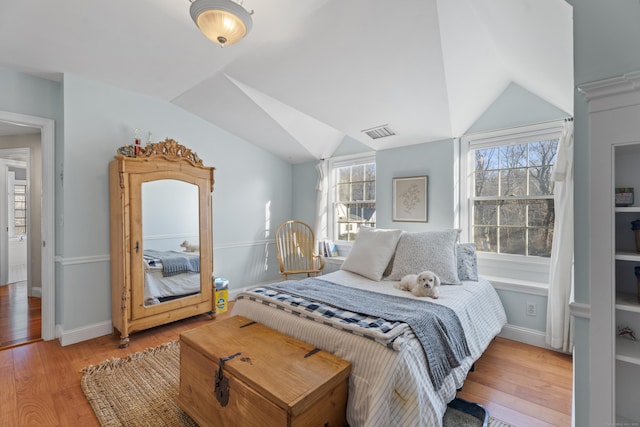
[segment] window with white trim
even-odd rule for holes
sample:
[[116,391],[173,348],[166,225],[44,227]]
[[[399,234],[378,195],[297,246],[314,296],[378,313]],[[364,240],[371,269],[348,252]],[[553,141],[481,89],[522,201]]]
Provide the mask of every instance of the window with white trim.
[[347,156],[331,159],[329,166],[329,234],[334,241],[354,241],[361,225],[375,227],[376,223],[376,168],[375,155],[367,154],[368,155]]
[[476,243],[478,252],[500,255],[542,258],[550,258],[555,215],[551,173],[556,157],[557,148],[562,129],[562,122],[524,127],[462,138],[461,159],[462,184],[461,193],[461,223],[469,241]]
[[20,182],[16,181],[14,188],[13,196],[13,235],[16,236],[27,234],[27,203],[26,199],[27,195],[27,186],[25,182]]

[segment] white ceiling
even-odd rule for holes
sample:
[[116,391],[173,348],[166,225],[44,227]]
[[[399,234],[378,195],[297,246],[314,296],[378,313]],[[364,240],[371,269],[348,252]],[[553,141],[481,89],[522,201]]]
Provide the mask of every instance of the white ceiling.
[[[461,136],[512,82],[571,115],[573,111],[573,72],[572,7],[562,0],[245,0],[244,7],[254,11],[252,32],[238,44],[221,48],[203,37],[189,16],[189,0],[68,0],[62,1],[40,0],[18,1],[0,0],[0,65],[50,78],[70,73],[169,101],[295,164],[331,155],[346,135],[377,150]],[[374,141],[360,131],[386,123],[398,135]]]

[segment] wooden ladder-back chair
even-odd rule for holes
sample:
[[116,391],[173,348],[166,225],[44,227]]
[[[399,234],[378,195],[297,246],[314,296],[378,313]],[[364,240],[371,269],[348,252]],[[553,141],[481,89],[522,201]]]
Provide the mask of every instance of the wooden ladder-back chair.
[[314,234],[310,226],[300,221],[294,220],[289,220],[279,225],[276,231],[276,246],[280,270],[286,281],[289,275],[294,274],[305,274],[309,277],[319,275],[324,267],[324,259],[315,252],[315,241]]

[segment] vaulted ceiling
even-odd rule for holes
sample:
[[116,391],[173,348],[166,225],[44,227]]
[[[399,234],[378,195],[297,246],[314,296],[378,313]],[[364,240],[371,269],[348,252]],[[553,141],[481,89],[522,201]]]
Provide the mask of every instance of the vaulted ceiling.
[[[40,0],[18,1],[0,0],[0,65],[54,79],[69,73],[169,101],[295,164],[331,155],[347,136],[378,150],[461,136],[483,114],[509,85],[514,83],[568,114],[573,113],[573,69],[572,8],[562,0],[244,0],[244,8],[254,11],[252,32],[241,42],[222,49],[204,37],[189,17],[189,0],[68,0],[62,1]],[[397,134],[374,141],[361,131],[385,124]]]

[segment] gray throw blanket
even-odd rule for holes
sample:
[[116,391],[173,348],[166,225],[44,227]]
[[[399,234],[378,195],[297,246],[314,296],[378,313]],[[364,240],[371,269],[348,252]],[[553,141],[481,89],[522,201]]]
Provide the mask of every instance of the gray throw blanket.
[[[183,273],[191,272],[196,273],[200,271],[200,258],[196,255],[187,255],[180,252],[172,251],[160,251],[148,249],[144,251],[144,257],[148,260],[159,259],[163,267],[163,276],[168,277]],[[153,265],[153,261],[150,261],[150,265]]]
[[458,317],[452,309],[435,303],[373,292],[341,285],[318,279],[311,278],[298,281],[287,281],[263,287],[325,304],[364,315],[378,317],[388,321],[400,321],[408,324],[422,345],[428,364],[428,371],[436,390],[440,389],[446,376],[466,358],[470,355],[465,334]]

